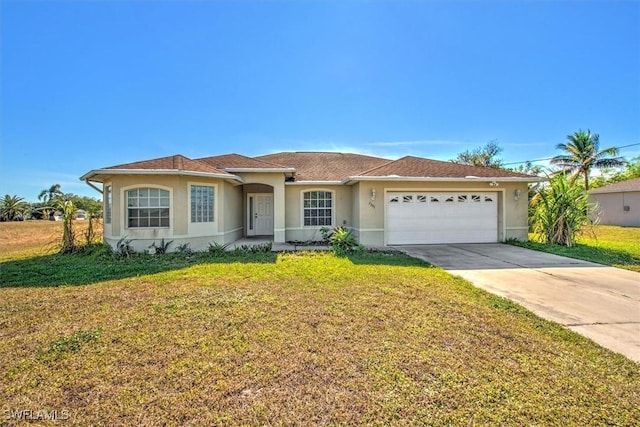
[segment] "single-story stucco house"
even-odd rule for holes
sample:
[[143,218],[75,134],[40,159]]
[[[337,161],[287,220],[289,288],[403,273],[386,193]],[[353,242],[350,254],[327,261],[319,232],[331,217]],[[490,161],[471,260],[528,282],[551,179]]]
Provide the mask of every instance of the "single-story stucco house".
[[640,227],[640,177],[594,189],[589,192],[589,202],[598,204],[599,216],[599,223],[605,225],[612,225]]
[[497,169],[477,167],[410,156],[394,160],[357,154],[326,152],[283,152],[256,157],[231,154],[195,159],[178,155],[91,170],[80,178],[103,194],[104,210],[104,241],[113,246],[122,238],[130,239],[135,249],[142,250],[163,238],[173,240],[175,246],[188,242],[193,250],[205,250],[211,242],[228,243],[249,236],[270,236],[276,242],[321,240],[320,228],[342,226],[351,230],[361,244],[368,246],[476,242],[499,242],[511,238],[526,240],[528,227],[528,183],[543,180],[538,177]]

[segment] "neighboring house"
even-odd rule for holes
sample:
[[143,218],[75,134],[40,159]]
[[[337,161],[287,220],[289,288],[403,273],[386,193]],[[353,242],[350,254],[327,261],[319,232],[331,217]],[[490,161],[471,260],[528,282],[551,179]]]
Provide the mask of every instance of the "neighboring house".
[[600,213],[599,220],[599,224],[610,225],[627,226],[640,227],[640,178],[636,178],[602,187],[589,191],[589,198],[590,202],[597,203]]
[[161,238],[173,240],[175,245],[189,242],[193,250],[204,250],[211,242],[227,243],[249,236],[271,236],[274,242],[321,240],[320,228],[343,226],[353,231],[359,242],[367,246],[504,241],[509,238],[527,239],[528,183],[543,180],[537,177],[497,169],[476,167],[409,156],[394,161],[376,157],[345,153],[309,152],[282,152],[253,158],[235,154],[193,159],[179,155],[92,170],[80,178],[104,195],[104,241],[113,246],[122,238],[131,239],[134,248],[142,250]]

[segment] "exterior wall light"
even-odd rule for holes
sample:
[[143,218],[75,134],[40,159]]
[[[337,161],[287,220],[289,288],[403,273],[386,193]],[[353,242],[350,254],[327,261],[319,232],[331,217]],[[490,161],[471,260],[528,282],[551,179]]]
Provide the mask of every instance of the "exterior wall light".
[[489,186],[494,187],[498,187],[499,185],[499,183],[495,181],[493,181],[489,183]]
[[520,197],[521,193],[521,190],[520,189],[516,189],[514,195],[514,200],[518,201]]
[[371,201],[375,201],[376,199],[376,189],[374,188],[372,188],[370,193],[371,193],[370,197]]

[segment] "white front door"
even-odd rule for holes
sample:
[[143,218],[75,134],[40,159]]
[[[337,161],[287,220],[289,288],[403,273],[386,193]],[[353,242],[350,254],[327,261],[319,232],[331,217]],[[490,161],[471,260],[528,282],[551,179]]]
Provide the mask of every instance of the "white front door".
[[247,196],[247,236],[270,235],[274,235],[273,194],[261,193],[249,193]]

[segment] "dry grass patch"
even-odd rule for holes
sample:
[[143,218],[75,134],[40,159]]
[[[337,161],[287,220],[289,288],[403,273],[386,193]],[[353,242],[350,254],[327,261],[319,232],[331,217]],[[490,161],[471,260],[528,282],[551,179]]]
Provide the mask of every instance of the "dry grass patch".
[[[62,222],[38,220],[38,221],[4,222],[0,222],[0,260],[6,260],[46,255],[57,252],[59,250],[62,237]],[[77,236],[80,240],[88,225],[88,221],[73,221]],[[102,236],[102,226],[95,226],[97,240],[101,240]]]
[[[120,260],[77,255],[59,257],[76,261],[79,270],[111,262],[135,267],[126,277],[80,286],[46,287],[15,287],[0,289],[0,399],[2,410],[21,408],[69,410],[72,423],[83,425],[468,425],[637,425],[640,421],[640,366],[554,324],[542,320],[515,304],[481,291],[460,279],[405,256],[374,254],[342,259],[329,254],[285,254],[258,263],[245,259],[217,262],[202,256],[171,255]],[[166,263],[175,267],[152,271],[153,262]]]

